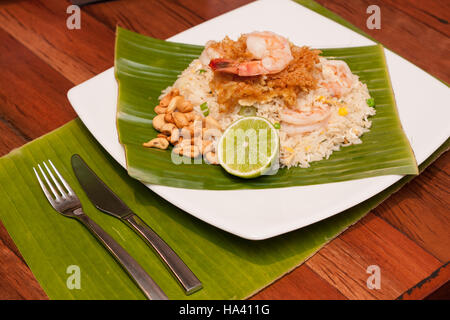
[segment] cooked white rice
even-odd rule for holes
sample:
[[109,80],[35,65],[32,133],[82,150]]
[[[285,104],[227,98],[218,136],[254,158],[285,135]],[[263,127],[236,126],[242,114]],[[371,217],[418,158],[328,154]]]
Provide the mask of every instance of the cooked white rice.
[[[357,76],[352,75],[350,88],[337,100],[332,98],[329,89],[321,86],[317,89],[300,95],[298,99],[299,110],[308,112],[313,102],[317,106],[325,105],[325,101],[328,102],[327,106],[331,105],[331,114],[328,119],[328,125],[324,128],[296,135],[288,135],[283,126],[283,121],[279,130],[280,142],[280,164],[285,167],[298,166],[306,168],[313,161],[318,161],[328,157],[335,151],[340,150],[341,146],[347,146],[361,143],[360,136],[369,130],[372,122],[367,118],[375,114],[375,109],[368,106],[366,101],[370,96],[366,85],[360,82]],[[213,71],[196,59],[189,66],[178,78],[174,84],[163,91],[161,98],[173,88],[179,89],[181,95],[195,105],[194,110],[201,115],[200,105],[206,101],[210,115],[220,122],[223,129],[236,120],[242,117],[238,114],[239,107],[231,112],[219,112],[219,106],[216,95],[211,92],[209,84],[213,76]],[[286,108],[282,100],[278,98],[264,103],[256,103],[252,104],[257,110],[257,115],[268,119],[273,123],[280,122],[280,110]],[[320,76],[324,80],[336,80],[328,65],[330,61],[321,57],[318,67],[321,71]]]

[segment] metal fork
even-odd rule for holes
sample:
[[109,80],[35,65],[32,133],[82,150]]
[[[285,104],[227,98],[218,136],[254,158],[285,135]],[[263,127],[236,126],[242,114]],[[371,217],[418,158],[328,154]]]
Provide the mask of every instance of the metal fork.
[[[53,171],[60,180],[56,179],[54,175],[45,162],[42,163],[47,173],[45,173],[40,164],[37,165],[44,179],[46,184],[44,184],[35,168],[33,167],[34,172],[37,178],[42,190],[53,208],[64,216],[74,218],[80,222],[96,237],[122,266],[145,294],[147,298],[157,300],[167,300],[168,298],[162,290],[138,263],[135,259],[130,256],[117,242],[98,225],[83,212],[81,204],[77,196],[50,160],[48,161]],[[50,182],[48,177],[50,177],[52,183]],[[64,187],[61,186],[61,182]]]

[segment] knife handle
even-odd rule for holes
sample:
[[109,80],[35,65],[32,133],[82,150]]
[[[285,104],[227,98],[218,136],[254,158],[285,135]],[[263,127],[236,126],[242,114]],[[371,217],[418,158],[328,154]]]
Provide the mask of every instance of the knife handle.
[[150,244],[169,268],[180,283],[188,295],[202,288],[202,283],[174,251],[143,221],[136,215],[134,213],[125,219],[138,233],[141,236]]
[[132,256],[127,253],[124,248],[117,243],[112,237],[97,224],[85,214],[77,215],[77,219],[85,225],[96,237],[110,252],[114,257],[118,261],[140,288],[146,296],[148,298],[152,300],[168,300],[168,298],[162,290]]

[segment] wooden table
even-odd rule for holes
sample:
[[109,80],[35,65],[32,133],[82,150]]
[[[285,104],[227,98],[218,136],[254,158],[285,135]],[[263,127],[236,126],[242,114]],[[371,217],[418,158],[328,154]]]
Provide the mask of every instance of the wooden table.
[[[68,30],[66,26],[68,1],[56,0],[4,0],[0,4],[0,153],[4,154],[62,125],[76,116],[66,97],[66,90],[113,65],[115,27],[117,23],[127,28],[155,37],[164,39],[251,1],[247,0],[180,0],[174,1],[122,0],[95,4],[82,8],[81,30]],[[326,246],[304,264],[256,295],[254,299],[382,299],[440,297],[449,297],[450,219],[449,211],[450,157],[448,151],[424,172],[360,221]],[[441,80],[450,82],[450,61],[448,57],[450,45],[449,3],[445,1],[397,0],[318,0],[321,4],[343,17],[391,49]],[[4,227],[0,224],[0,299],[47,299]],[[366,8],[372,3],[380,6],[382,19],[381,30],[367,30],[366,25]],[[377,264],[381,270],[381,289],[368,290],[366,267]],[[433,106],[424,106],[424,112],[431,112]]]

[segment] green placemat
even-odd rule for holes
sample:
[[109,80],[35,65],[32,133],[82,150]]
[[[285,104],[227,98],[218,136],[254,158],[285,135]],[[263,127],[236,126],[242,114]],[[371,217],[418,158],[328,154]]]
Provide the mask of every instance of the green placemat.
[[[51,299],[138,299],[144,296],[112,258],[84,227],[74,220],[61,216],[49,206],[37,184],[32,169],[37,163],[51,158],[80,197],[86,212],[134,256],[164,290],[171,299],[238,299],[248,297],[301,263],[329,241],[411,180],[411,176],[404,178],[389,188],[366,201],[337,215],[302,229],[272,239],[261,241],[249,241],[236,237],[204,223],[176,208],[127,175],[126,171],[109,156],[94,139],[78,119],[14,151],[0,159],[0,217],[18,248],[40,284]],[[90,203],[80,188],[70,167],[70,156],[78,152],[112,189],[174,248],[204,283],[204,289],[190,296],[185,295],[160,261],[134,232],[119,221],[96,210]],[[68,278],[67,269],[70,265],[79,265],[81,273],[81,289],[69,290],[66,284]],[[449,139],[419,167],[420,172],[449,147]]]
[[[408,177],[367,201],[335,216],[305,228],[275,238],[262,241],[249,241],[234,236],[209,225],[178,209],[155,194],[139,182],[129,177],[124,169],[111,158],[94,139],[79,120],[74,121],[32,142],[0,159],[0,218],[40,284],[51,299],[133,299],[144,298],[139,290],[114,260],[86,229],[76,221],[62,216],[51,208],[38,185],[31,167],[47,159],[51,159],[63,174],[80,198],[86,213],[116,239],[151,275],[171,299],[239,299],[247,297],[270,283],[301,263],[338,234],[357,221],[378,204],[408,181]],[[82,191],[70,166],[70,158],[73,153],[79,153],[107,184],[164,239],[172,246],[203,282],[204,289],[187,297],[156,256],[135,233],[120,221],[96,210]],[[81,290],[69,290],[66,285],[69,275],[65,272],[70,265],[79,265],[81,273]],[[448,140],[441,151],[448,147]]]

